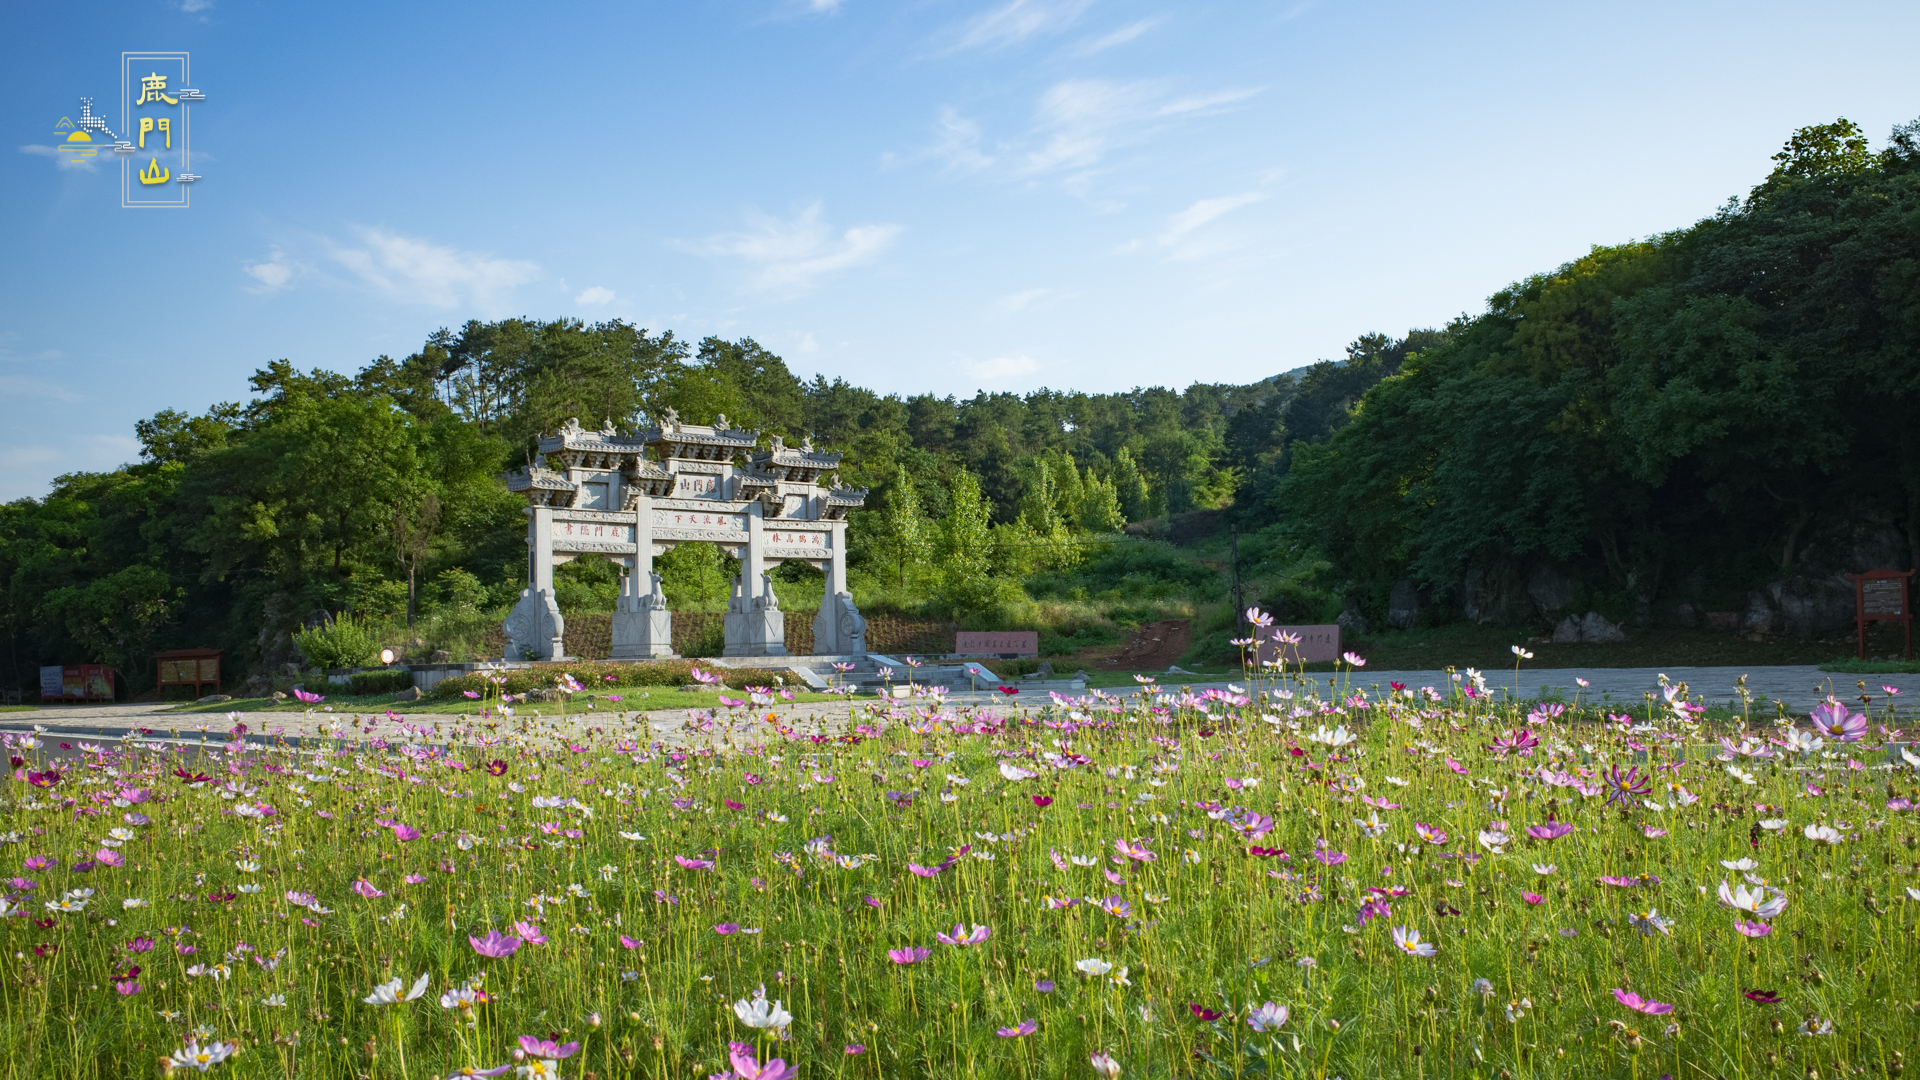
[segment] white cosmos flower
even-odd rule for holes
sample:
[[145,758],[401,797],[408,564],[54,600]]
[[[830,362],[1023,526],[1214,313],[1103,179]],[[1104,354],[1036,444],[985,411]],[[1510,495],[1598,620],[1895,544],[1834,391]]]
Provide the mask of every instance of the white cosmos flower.
[[122,901],[123,910],[128,910],[148,906],[148,901],[140,898],[127,898]]
[[1097,958],[1089,958],[1077,961],[1074,966],[1076,970],[1085,975],[1092,977],[1103,976],[1112,970],[1113,964]]
[[1030,779],[1039,774],[1033,772],[1004,761],[999,764],[999,771],[1004,778],[1010,781],[1020,781]]
[[375,987],[372,994],[362,999],[364,1003],[371,1005],[388,1005],[417,999],[425,994],[430,980],[430,973],[423,973],[405,994],[401,995],[402,979],[397,977],[384,984]]
[[1510,841],[1508,834],[1481,830],[1478,833],[1478,842],[1494,854],[1503,854],[1505,845]]
[[1762,819],[1758,823],[1762,828],[1771,831],[1777,831],[1786,828],[1789,823],[1786,819]]
[[793,1016],[782,1007],[782,1002],[777,1000],[769,1002],[764,995],[764,986],[750,999],[744,999],[733,1003],[733,1010],[743,1024],[756,1029],[783,1029],[792,1023]]
[[1745,885],[1730,886],[1724,878],[1718,889],[1718,897],[1724,905],[1767,919],[1775,918],[1784,911],[1788,903],[1787,898],[1777,890],[1770,890],[1764,887],[1750,889]]
[[1757,783],[1756,777],[1751,773],[1729,764],[1725,769],[1729,775],[1743,784],[1750,785]]
[[1355,741],[1357,736],[1342,725],[1336,727],[1330,731],[1323,725],[1318,727],[1315,732],[1307,736],[1308,740],[1334,748],[1342,747]]
[[1920,769],[1920,756],[1916,756],[1910,751],[1903,747],[1901,750],[1901,758],[1908,764],[1916,769]]
[[1556,872],[1557,868],[1556,864],[1546,864],[1534,863],[1532,866],[1533,871],[1540,876],[1549,876]]
[[643,834],[636,832],[619,831],[619,835],[626,840],[633,842],[643,841],[647,839]]
[[286,998],[284,994],[277,994],[260,999],[260,1005],[264,1007],[284,1007],[287,1003]]
[[1752,859],[1744,857],[1737,860],[1721,860],[1721,865],[1728,869],[1738,871],[1749,871],[1757,868],[1758,864]]
[[190,1038],[182,1049],[175,1052],[167,1058],[175,1068],[188,1067],[204,1073],[224,1061],[236,1051],[237,1045],[215,1041],[202,1046]]
[[1840,832],[1830,826],[1810,824],[1804,828],[1803,833],[1807,839],[1832,845],[1837,845],[1841,843],[1843,838]]

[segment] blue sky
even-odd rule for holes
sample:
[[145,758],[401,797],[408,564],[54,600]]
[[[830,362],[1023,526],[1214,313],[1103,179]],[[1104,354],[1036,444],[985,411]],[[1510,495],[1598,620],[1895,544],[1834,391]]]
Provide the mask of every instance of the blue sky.
[[[381,352],[403,357],[439,326],[507,315],[617,317],[691,338],[754,336],[794,367],[899,393],[1247,382],[1334,355],[1360,333],[1441,324],[1508,282],[1609,244],[1688,224],[1758,181],[1791,128],[1847,115],[1875,136],[1920,113],[1914,3],[1193,4],[1147,0],[746,0],[718,3],[269,4],[245,0],[152,0],[81,5],[8,5],[0,16],[6,132],[0,163],[0,499],[42,494],[53,476],[134,459],[136,419],[243,397],[247,373],[275,358],[351,372]],[[116,114],[122,51],[188,51],[203,103],[192,105],[192,208],[122,210],[118,165],[62,163],[53,126],[89,95]]]

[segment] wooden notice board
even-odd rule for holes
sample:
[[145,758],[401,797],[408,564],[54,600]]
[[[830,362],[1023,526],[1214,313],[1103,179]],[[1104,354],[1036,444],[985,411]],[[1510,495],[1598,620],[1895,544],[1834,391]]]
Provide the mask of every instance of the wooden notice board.
[[1883,569],[1848,576],[1856,584],[1856,615],[1859,659],[1866,659],[1865,637],[1867,622],[1893,620],[1901,623],[1905,641],[1905,656],[1910,661],[1913,657],[1911,630],[1912,610],[1912,581],[1915,570],[1901,571]]
[[202,687],[212,685],[217,692],[221,681],[220,664],[224,649],[181,649],[156,652],[154,656],[158,670],[158,685],[162,688],[174,685],[193,685],[195,697],[202,696]]

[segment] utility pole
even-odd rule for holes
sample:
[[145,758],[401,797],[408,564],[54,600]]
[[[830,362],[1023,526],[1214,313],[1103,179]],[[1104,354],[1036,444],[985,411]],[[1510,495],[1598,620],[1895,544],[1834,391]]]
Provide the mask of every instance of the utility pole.
[[1237,526],[1230,526],[1231,595],[1236,625],[1243,637],[1247,628],[1245,617],[1240,576],[1238,565],[1237,546]]

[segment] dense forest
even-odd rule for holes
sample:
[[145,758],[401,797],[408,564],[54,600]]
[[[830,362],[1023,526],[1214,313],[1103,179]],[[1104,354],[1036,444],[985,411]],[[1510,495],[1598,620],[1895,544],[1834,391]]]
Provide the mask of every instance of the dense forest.
[[[1495,293],[1484,312],[1436,329],[1360,336],[1343,356],[1247,385],[939,397],[885,395],[820,375],[807,382],[751,339],[688,341],[624,324],[514,319],[436,331],[406,358],[376,357],[351,375],[274,360],[252,375],[245,400],[140,421],[141,460],[112,472],[64,475],[47,496],[0,506],[0,686],[33,687],[40,663],[109,662],[134,689],[151,683],[154,649],[210,645],[228,649],[230,669],[291,660],[290,632],[331,612],[414,626],[424,646],[492,624],[524,583],[523,504],[499,479],[568,416],[633,430],[661,410],[823,444],[846,455],[843,478],[872,491],[851,532],[855,593],[864,609],[941,614],[978,625],[1134,621],[1157,612],[1207,615],[1216,649],[1230,628],[1222,534],[1234,529],[1247,598],[1292,619],[1403,627],[1461,620],[1540,628],[1591,610],[1618,624],[1684,623],[1729,610],[1762,632],[1823,629],[1852,615],[1844,571],[1915,564],[1920,523],[1920,123],[1901,126],[1879,152],[1844,119],[1795,132],[1760,185],[1689,228],[1588,254]],[[685,545],[662,562],[678,610],[719,603],[728,571],[706,545]],[[613,568],[586,559],[562,568],[563,610],[610,608]],[[785,578],[803,596],[804,570]]]

